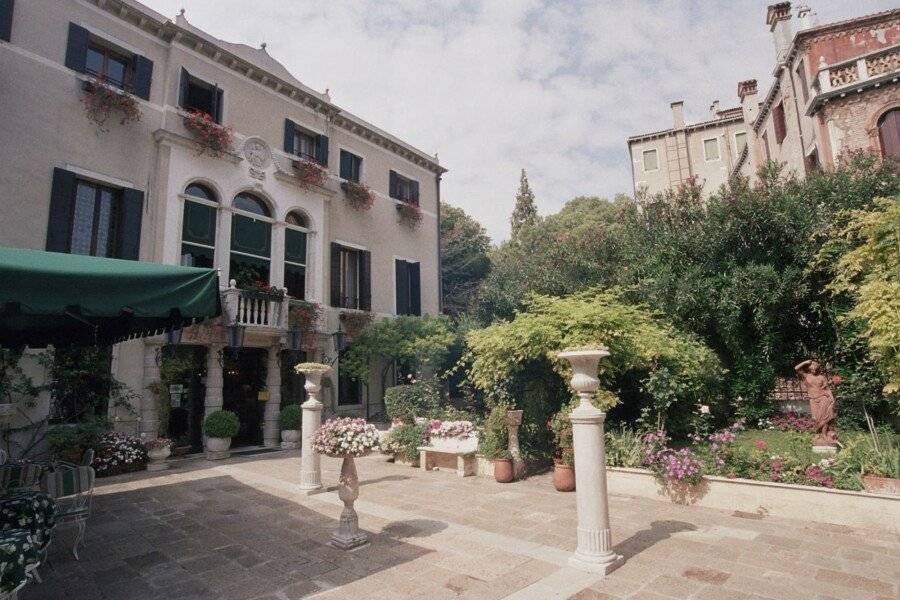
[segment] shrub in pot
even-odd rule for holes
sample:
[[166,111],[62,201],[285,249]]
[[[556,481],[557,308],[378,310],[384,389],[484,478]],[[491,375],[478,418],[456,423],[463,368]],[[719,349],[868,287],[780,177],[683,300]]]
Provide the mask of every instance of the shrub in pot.
[[575,490],[574,453],[572,424],[570,418],[570,407],[565,407],[551,417],[548,426],[552,434],[554,446],[554,464],[553,483],[556,490],[562,492],[570,492]]
[[206,438],[206,451],[207,459],[212,460],[227,458],[230,454],[229,450],[231,443],[231,438],[237,434],[240,428],[240,423],[237,416],[233,411],[220,410],[209,413],[204,422],[204,430]]
[[484,457],[490,459],[493,463],[495,480],[501,483],[507,483],[513,481],[514,475],[512,457],[508,449],[507,406],[501,405],[493,408],[484,423],[479,441],[479,451]]
[[302,408],[295,404],[286,406],[282,409],[280,414],[281,444],[283,448],[297,448],[301,438],[302,420]]

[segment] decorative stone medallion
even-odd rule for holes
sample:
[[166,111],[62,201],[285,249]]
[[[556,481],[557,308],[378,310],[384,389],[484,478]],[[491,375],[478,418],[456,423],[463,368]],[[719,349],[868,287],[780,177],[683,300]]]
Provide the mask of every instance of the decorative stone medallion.
[[257,170],[261,170],[265,169],[271,164],[272,158],[272,153],[270,148],[266,142],[262,139],[257,137],[250,137],[244,142],[242,151],[243,155],[250,165]]

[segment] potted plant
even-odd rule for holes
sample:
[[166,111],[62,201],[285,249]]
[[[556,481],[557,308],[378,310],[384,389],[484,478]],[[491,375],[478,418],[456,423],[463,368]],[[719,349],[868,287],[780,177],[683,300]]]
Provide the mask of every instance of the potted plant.
[[298,329],[303,332],[314,330],[322,312],[322,305],[312,302],[292,299],[289,306],[288,321],[289,327]]
[[215,122],[211,115],[205,112],[193,109],[184,119],[184,124],[194,137],[198,147],[198,155],[208,154],[213,157],[219,157],[226,153],[232,152],[234,144],[234,130],[230,127],[224,127]]
[[301,436],[302,410],[298,404],[285,406],[281,411],[280,416],[281,438],[281,447],[288,449],[295,449],[299,447]]
[[575,490],[574,454],[572,425],[569,417],[570,411],[567,407],[554,414],[547,426],[552,433],[554,445],[554,464],[553,483],[556,490],[562,492],[570,492]]
[[410,202],[399,202],[396,206],[399,216],[400,222],[404,225],[411,228],[418,227],[422,220],[423,216],[421,209],[418,205]]
[[147,467],[147,471],[160,471],[168,468],[167,458],[171,455],[171,450],[173,443],[170,439],[163,437],[158,437],[148,441],[144,444],[149,460]]
[[426,426],[405,423],[392,428],[382,443],[382,451],[392,456],[395,463],[418,467],[419,461],[419,452],[418,448],[424,444],[427,437]]
[[368,187],[360,183],[349,181],[345,181],[340,185],[345,194],[345,198],[349,205],[355,210],[361,211],[370,209],[374,203],[374,195]]
[[373,316],[371,312],[354,310],[355,311],[341,311],[339,317],[342,326],[347,335],[351,337],[356,337],[372,322]]
[[498,405],[491,410],[483,425],[479,443],[479,452],[486,458],[492,461],[495,480],[500,483],[508,483],[514,480],[514,471],[511,452],[508,450],[507,407],[503,405]]
[[124,125],[133,122],[140,121],[142,115],[138,103],[132,95],[125,91],[109,85],[103,77],[93,81],[87,81],[83,82],[84,95],[81,100],[87,117],[97,125],[98,131],[107,132],[106,123],[114,111],[121,115],[120,124]]
[[297,178],[304,183],[321,187],[327,180],[327,170],[320,164],[313,160],[305,158],[301,158],[293,162],[293,165]]
[[206,445],[206,456],[208,460],[215,460],[229,458],[230,452],[231,438],[237,434],[240,428],[240,422],[235,412],[224,410],[218,410],[209,414],[204,421],[204,429]]

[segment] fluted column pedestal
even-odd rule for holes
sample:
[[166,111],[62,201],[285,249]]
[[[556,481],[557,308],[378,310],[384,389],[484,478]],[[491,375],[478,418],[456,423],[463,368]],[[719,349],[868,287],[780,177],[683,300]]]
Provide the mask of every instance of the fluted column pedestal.
[[304,387],[307,393],[308,399],[301,405],[302,411],[301,460],[300,489],[308,493],[322,488],[321,477],[320,456],[313,448],[313,439],[316,431],[321,424],[323,405],[318,398],[321,388],[321,377],[326,373],[321,370],[311,370],[304,372],[306,380]]

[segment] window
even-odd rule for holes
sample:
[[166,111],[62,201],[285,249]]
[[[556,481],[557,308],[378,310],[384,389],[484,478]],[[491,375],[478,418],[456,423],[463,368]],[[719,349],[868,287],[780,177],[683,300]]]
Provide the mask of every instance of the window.
[[804,104],[808,103],[808,95],[809,93],[804,61],[801,60],[796,69],[796,74],[797,74],[801,90]]
[[121,48],[97,35],[78,25],[70,22],[65,59],[65,65],[69,68],[107,81],[110,85],[133,92],[137,96],[146,100],[149,96],[152,77],[153,62],[143,56]]
[[328,137],[307,130],[289,119],[285,119],[284,144],[284,151],[290,154],[296,155],[306,159],[315,161],[324,166],[328,165],[329,144]]
[[8,42],[11,40],[12,23],[13,18],[14,2],[13,0],[0,0],[0,40]]
[[643,169],[645,172],[654,171],[658,170],[659,166],[658,161],[658,153],[656,149],[649,150],[644,150],[642,154],[643,164]]
[[340,177],[348,181],[359,183],[361,179],[361,172],[362,158],[352,153],[342,149],[340,152]]
[[395,264],[396,306],[395,311],[397,315],[421,315],[420,268],[419,263],[396,259]]
[[746,132],[738,132],[734,134],[736,154],[739,155],[743,152],[747,145],[747,136]]
[[179,95],[179,106],[186,111],[198,111],[209,114],[216,123],[221,123],[223,104],[223,91],[216,85],[208,83],[190,74],[186,69],[182,68]]
[[57,168],[53,175],[46,248],[50,251],[137,260],[139,253],[143,199],[143,192],[134,189],[113,187],[81,176],[69,171]]
[[786,125],[785,112],[783,102],[779,102],[779,104],[774,107],[772,111],[774,128],[776,143],[781,144],[786,136]]
[[271,227],[270,213],[264,201],[252,194],[247,192],[236,195],[233,205],[235,211],[232,216],[231,243],[230,278],[236,280],[237,286],[242,289],[255,282],[270,283]]
[[390,171],[389,184],[389,193],[390,197],[407,203],[419,205],[419,182],[398,174],[394,171]]
[[363,403],[362,382],[352,379],[347,375],[345,369],[340,368],[340,362],[343,358],[343,355],[339,360],[338,393],[338,406],[349,406],[360,405]]
[[193,200],[185,199],[184,204],[182,234],[181,265],[208,268],[214,268],[214,260],[217,220],[217,196],[208,188],[200,184],[189,184],[185,190],[184,194]]
[[883,114],[878,121],[878,131],[882,156],[886,159],[891,159],[900,166],[900,108],[895,108]]
[[337,243],[331,243],[331,305],[335,307],[364,310],[371,310],[371,278],[370,274],[371,256],[369,252],[344,246]]
[[710,138],[703,141],[704,155],[706,161],[716,161],[720,160],[720,154],[718,138]]
[[307,241],[306,220],[304,216],[296,212],[291,212],[286,219],[287,226],[285,232],[284,283],[289,295],[294,298],[305,299],[306,266],[307,260]]

